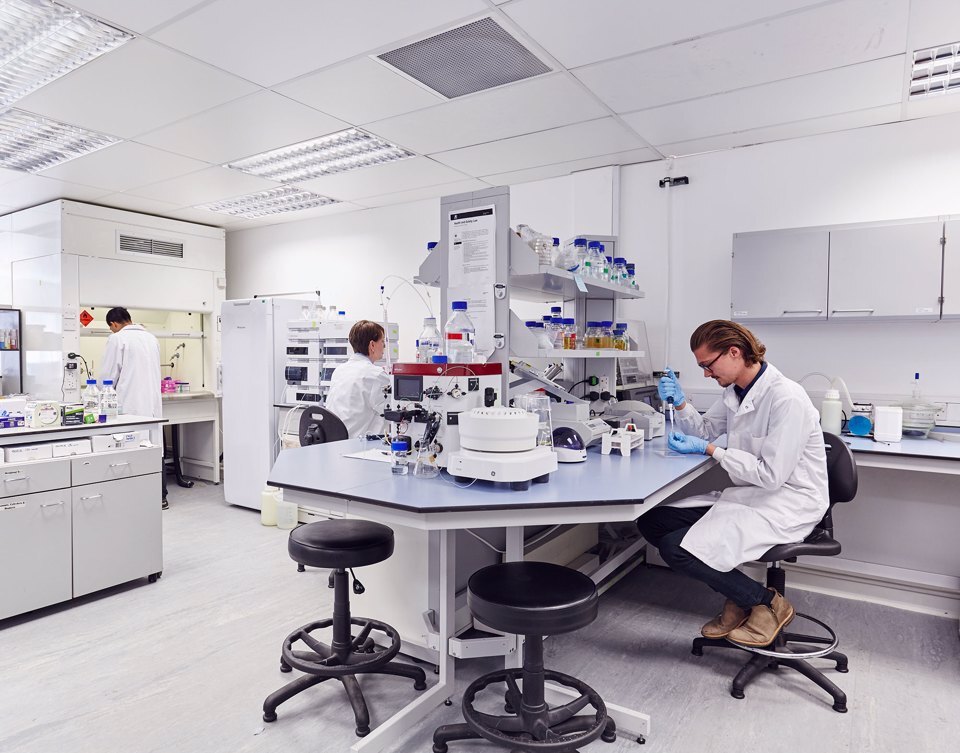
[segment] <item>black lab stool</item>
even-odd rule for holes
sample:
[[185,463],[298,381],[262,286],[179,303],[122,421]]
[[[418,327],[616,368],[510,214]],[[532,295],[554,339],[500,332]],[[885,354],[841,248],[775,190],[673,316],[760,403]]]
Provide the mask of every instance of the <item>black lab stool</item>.
[[[595,690],[574,677],[543,668],[543,636],[575,631],[593,622],[598,612],[598,593],[590,578],[572,569],[548,563],[514,562],[485,567],[472,575],[468,584],[468,604],[471,612],[480,622],[497,630],[525,636],[523,669],[506,669],[483,675],[468,686],[461,701],[465,723],[440,726],[434,733],[433,753],[446,753],[450,741],[482,738],[509,749],[545,753],[568,753],[601,737],[606,743],[616,740],[615,724],[608,716],[604,703]],[[505,716],[482,713],[473,708],[477,693],[496,683],[505,683]],[[574,689],[580,696],[561,706],[550,708],[545,701],[546,680]],[[588,706],[594,710],[590,715],[576,715]]]
[[[300,565],[332,569],[331,578],[335,590],[333,618],[312,622],[297,629],[285,638],[282,648],[281,671],[288,672],[295,668],[305,674],[268,696],[263,705],[265,723],[277,721],[276,709],[282,703],[306,689],[335,677],[343,685],[354,712],[357,736],[369,734],[369,713],[356,675],[366,674],[394,675],[413,679],[416,691],[426,689],[425,674],[421,668],[392,661],[399,651],[402,642],[397,631],[388,624],[372,619],[350,617],[347,570],[384,561],[392,555],[394,547],[394,532],[388,527],[374,522],[355,520],[330,520],[303,525],[291,531],[288,542],[288,553]],[[329,645],[318,640],[310,634],[333,625],[333,639]],[[370,635],[372,631],[383,632],[391,644],[385,648],[378,646]],[[354,579],[354,591],[362,594],[362,586]],[[297,649],[301,642],[308,650]],[[352,626],[360,628],[354,636]]]

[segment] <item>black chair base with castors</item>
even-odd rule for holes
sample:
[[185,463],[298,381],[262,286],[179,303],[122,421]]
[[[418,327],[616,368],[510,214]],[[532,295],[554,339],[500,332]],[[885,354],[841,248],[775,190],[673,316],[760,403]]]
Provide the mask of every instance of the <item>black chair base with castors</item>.
[[[817,668],[810,664],[811,659],[824,659],[835,662],[836,672],[848,673],[848,657],[836,650],[839,643],[836,633],[825,623],[808,615],[797,613],[795,617],[818,625],[827,635],[818,636],[791,632],[782,629],[770,645],[759,647],[749,646],[726,639],[699,638],[693,639],[692,654],[701,657],[705,646],[741,650],[754,654],[733,679],[730,693],[735,698],[743,700],[747,684],[765,670],[776,670],[783,666],[794,669],[830,694],[833,700],[833,710],[842,713],[847,713],[847,695]],[[834,504],[851,501],[856,495],[858,487],[857,469],[851,451],[839,437],[824,432],[829,490],[829,507],[827,513],[811,534],[802,542],[774,546],[757,560],[768,563],[766,585],[783,595],[785,590],[785,573],[780,565],[781,561],[796,561],[797,556],[835,556],[841,553],[841,543],[834,538],[832,510]]]
[[[465,691],[462,702],[463,723],[439,726],[434,733],[433,753],[448,753],[448,743],[456,740],[483,739],[511,750],[542,753],[569,753],[599,738],[606,742],[616,741],[616,729],[599,694],[587,684],[571,676],[543,668],[543,636],[573,631],[590,624],[597,617],[598,597],[595,585],[587,576],[565,567],[540,562],[513,562],[486,567],[471,575],[468,586],[468,603],[471,613],[482,623],[497,630],[525,636],[523,668],[494,671],[474,680]],[[501,683],[505,715],[483,714],[474,707],[476,696],[490,686]],[[580,695],[564,705],[551,707],[545,702],[545,684],[548,680],[574,690]],[[590,715],[579,715],[587,706],[593,710]]]
[[[332,618],[315,621],[298,628],[288,635],[282,645],[280,667],[283,673],[298,669],[305,674],[268,696],[263,705],[263,721],[276,722],[278,706],[304,690],[331,679],[336,679],[342,684],[352,708],[358,737],[370,732],[370,715],[356,675],[365,674],[391,675],[413,679],[415,690],[425,690],[426,682],[424,669],[392,660],[399,652],[401,640],[396,630],[388,624],[373,619],[352,617],[350,613],[347,570],[387,560],[393,552],[394,538],[390,528],[374,522],[354,520],[331,520],[300,526],[291,532],[288,543],[289,554],[298,564],[321,568],[332,568],[331,578],[334,590],[334,609]],[[333,640],[328,644],[317,639],[312,632],[333,626]],[[389,645],[380,647],[371,635],[375,631],[384,634]],[[354,592],[363,593],[362,586],[354,579]]]

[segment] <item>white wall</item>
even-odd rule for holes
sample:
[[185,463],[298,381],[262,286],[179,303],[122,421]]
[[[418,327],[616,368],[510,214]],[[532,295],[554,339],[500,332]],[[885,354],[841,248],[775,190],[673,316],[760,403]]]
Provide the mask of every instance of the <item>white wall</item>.
[[[649,297],[634,307],[648,324],[655,364],[664,363],[666,277],[671,272],[669,312],[669,361],[690,376],[683,380],[693,388],[705,386],[688,350],[689,333],[704,320],[730,317],[731,235],[737,232],[932,216],[960,213],[960,193],[955,186],[960,170],[960,145],[954,137],[960,125],[960,116],[946,116],[677,159],[672,174],[689,176],[691,185],[660,189],[657,181],[669,171],[664,162],[623,168],[621,178],[621,236],[626,255],[642,260],[641,285]],[[854,394],[907,394],[914,371],[922,372],[925,389],[932,397],[960,397],[960,350],[957,346],[959,323],[826,323],[798,325],[756,325],[752,327],[768,348],[769,359],[794,379],[814,370],[843,376]],[[812,380],[808,387],[819,390],[826,385]],[[909,259],[904,259],[904,273],[909,275]],[[668,271],[668,246],[673,254]]]

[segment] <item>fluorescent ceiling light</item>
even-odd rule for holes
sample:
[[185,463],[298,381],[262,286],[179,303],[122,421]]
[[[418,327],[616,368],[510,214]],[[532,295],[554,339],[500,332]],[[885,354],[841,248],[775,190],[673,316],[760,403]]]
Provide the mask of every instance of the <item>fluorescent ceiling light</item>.
[[132,39],[132,35],[48,0],[0,0],[0,108],[7,106],[33,91]]
[[910,86],[910,98],[922,97],[960,91],[960,42],[921,50],[914,52],[913,68]]
[[85,155],[119,142],[115,137],[90,131],[15,109],[10,109],[0,113],[0,167],[30,172],[37,172]]
[[358,129],[351,128],[330,135],[273,150],[227,164],[226,167],[252,175],[286,183],[297,182],[405,159],[415,155],[411,152]]
[[336,200],[292,186],[281,186],[264,191],[198,206],[197,208],[239,217],[254,218],[306,209],[338,203]]

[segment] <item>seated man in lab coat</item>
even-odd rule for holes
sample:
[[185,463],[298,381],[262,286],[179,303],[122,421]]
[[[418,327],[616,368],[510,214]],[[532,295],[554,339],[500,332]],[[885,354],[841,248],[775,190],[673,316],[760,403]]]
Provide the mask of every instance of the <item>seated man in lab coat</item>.
[[[701,628],[705,638],[725,638],[751,646],[766,646],[794,616],[794,609],[784,597],[736,569],[776,545],[801,541],[812,531],[828,509],[828,486],[825,449],[818,414],[804,390],[764,360],[765,348],[748,329],[731,321],[713,320],[698,327],[690,338],[690,347],[705,376],[716,380],[725,389],[721,398],[701,416],[687,399],[671,369],[658,386],[662,400],[674,400],[679,431],[670,434],[667,445],[676,452],[710,454],[727,472],[735,485],[720,492],[692,497],[656,507],[638,519],[637,527],[672,569],[702,581],[728,598],[719,615]],[[726,450],[712,443],[726,433]]]
[[[112,334],[108,337],[100,372],[101,379],[112,379],[117,392],[120,413],[124,414],[158,418],[162,417],[160,353],[158,340],[141,325],[132,323],[129,311],[121,306],[108,310],[106,320]],[[168,509],[166,485],[164,480],[162,502],[163,509]],[[159,445],[162,435],[150,438]]]
[[331,384],[324,406],[344,422],[350,438],[361,437],[365,435],[382,433],[384,421],[381,415],[386,399],[384,389],[390,385],[390,378],[375,362],[382,359],[386,343],[384,329],[380,324],[363,319],[353,325],[347,338],[354,352],[350,359],[336,368],[331,376]]

